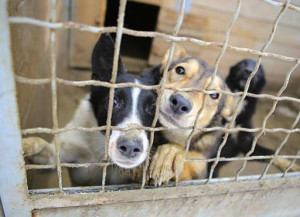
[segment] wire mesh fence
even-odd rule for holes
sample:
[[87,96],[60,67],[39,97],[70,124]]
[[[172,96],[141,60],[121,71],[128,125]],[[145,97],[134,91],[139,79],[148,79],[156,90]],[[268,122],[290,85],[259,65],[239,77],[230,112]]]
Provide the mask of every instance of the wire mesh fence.
[[[233,46],[229,44],[231,30],[239,16],[243,0],[238,0],[236,6],[235,10],[225,32],[223,43],[205,41],[194,38],[178,36],[178,35],[184,16],[186,1],[181,0],[179,14],[172,34],[168,34],[157,32],[140,31],[124,28],[124,21],[125,11],[127,0],[120,0],[118,24],[116,27],[97,27],[71,22],[57,22],[56,17],[56,0],[50,0],[50,20],[49,22],[27,17],[8,17],[9,23],[22,24],[28,24],[51,29],[50,37],[51,67],[51,77],[42,79],[33,79],[20,76],[14,76],[17,82],[36,85],[50,84],[52,97],[52,114],[53,128],[34,128],[21,130],[22,135],[27,135],[45,133],[54,135],[54,141],[57,159],[56,164],[42,165],[28,164],[25,166],[26,170],[39,169],[57,169],[57,173],[59,178],[59,192],[64,192],[62,172],[63,167],[70,168],[74,168],[94,166],[103,167],[102,184],[102,190],[105,190],[107,167],[113,163],[109,161],[108,154],[108,146],[111,130],[126,131],[137,129],[143,129],[150,132],[150,145],[147,158],[143,170],[143,175],[141,188],[144,188],[146,183],[146,173],[149,165],[150,157],[150,152],[154,139],[154,132],[166,130],[166,127],[156,127],[162,94],[166,89],[172,89],[181,92],[196,91],[203,92],[205,97],[209,94],[216,92],[233,96],[240,96],[231,120],[227,127],[213,127],[205,128],[197,126],[198,119],[203,111],[203,105],[199,110],[193,126],[188,128],[191,132],[186,142],[186,153],[189,150],[192,137],[195,130],[200,130],[204,132],[219,131],[224,132],[224,137],[222,143],[218,149],[216,158],[206,159],[190,159],[185,161],[204,162],[213,162],[208,178],[202,181],[206,183],[213,183],[213,176],[214,170],[218,163],[224,161],[242,161],[243,165],[236,174],[235,181],[244,179],[240,174],[245,169],[247,161],[261,159],[270,159],[269,163],[264,170],[262,174],[254,179],[263,179],[274,160],[279,158],[292,160],[292,162],[280,176],[285,176],[298,159],[300,159],[300,155],[280,155],[279,153],[289,137],[293,133],[299,133],[300,129],[296,127],[300,117],[299,112],[294,122],[289,129],[281,128],[267,128],[267,123],[269,119],[274,112],[279,101],[300,103],[300,99],[286,96],[282,96],[289,83],[292,74],[300,64],[300,58],[281,55],[273,53],[267,51],[275,35],[280,20],[283,14],[288,10],[300,11],[299,7],[291,4],[289,0],[282,2],[277,2],[270,0],[263,0],[267,3],[282,8],[273,23],[273,26],[268,39],[260,50],[257,50]],[[81,81],[75,81],[67,80],[57,77],[56,69],[57,49],[57,37],[56,33],[58,29],[75,29],[79,31],[85,31],[97,34],[107,32],[116,32],[116,37],[114,55],[114,61],[111,81],[107,82],[91,80]],[[169,57],[160,82],[158,85],[150,86],[134,83],[116,83],[118,64],[122,34],[132,35],[138,37],[159,37],[165,40],[171,41]],[[57,84],[82,87],[91,85],[107,87],[110,89],[108,111],[106,126],[102,126],[89,128],[79,127],[68,127],[58,128],[57,105]],[[176,42],[189,42],[201,47],[217,47],[221,49],[213,68],[213,75],[209,85],[206,89],[184,88],[176,88],[168,86],[166,81],[167,77],[168,69],[171,64]],[[133,87],[149,90],[156,90],[158,94],[154,119],[151,127],[139,126],[124,128],[112,126],[111,122],[114,93],[116,88]],[[93,132],[102,130],[106,130],[106,141],[104,162],[96,163],[68,163],[60,162],[60,149],[58,143],[58,133],[75,130]],[[258,57],[256,64],[253,71],[247,80],[244,91],[235,93],[228,91],[213,91],[209,90],[215,79],[221,61],[224,55],[227,50],[232,50],[236,52],[249,53]],[[262,94],[254,94],[248,92],[251,80],[257,72],[263,57],[267,57],[290,62],[294,64],[286,74],[286,77],[283,85],[276,95]],[[259,99],[263,98],[273,101],[273,105],[264,119],[261,127],[253,128],[234,127],[235,120],[244,100],[247,96]],[[225,158],[221,156],[221,152],[226,143],[231,132],[256,132],[257,134],[253,141],[251,149],[244,157]],[[282,132],[287,134],[278,147],[274,155],[266,156],[250,156],[253,152],[256,146],[258,139],[265,133],[274,133],[277,132]]]

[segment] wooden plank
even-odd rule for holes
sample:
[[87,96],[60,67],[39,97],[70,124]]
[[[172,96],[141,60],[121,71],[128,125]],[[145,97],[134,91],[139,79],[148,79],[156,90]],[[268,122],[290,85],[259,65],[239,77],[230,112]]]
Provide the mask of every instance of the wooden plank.
[[[246,0],[242,2],[242,7],[240,13],[240,17],[244,17],[258,20],[270,23],[273,23],[275,18],[281,9],[280,7],[276,7],[260,0]],[[220,13],[225,13],[231,15],[234,11],[238,0],[227,0],[221,4],[219,0],[212,0],[208,1],[204,0],[193,0],[190,14],[199,15],[199,7],[203,10],[210,11],[214,11]],[[299,28],[300,16],[299,12],[296,12],[292,10],[287,10],[281,20],[280,25],[290,26],[294,27]],[[176,11],[177,2],[172,0],[165,0],[163,6],[164,8],[168,8]]]
[[[184,20],[179,35],[197,38],[206,41],[223,42],[226,29],[231,18],[232,14],[220,9],[216,5],[214,10],[200,7],[198,3],[202,1],[193,1],[193,6],[190,13],[185,15]],[[244,47],[252,49],[260,50],[268,38],[272,28],[272,23],[266,20],[254,19],[242,15],[237,21],[232,29],[229,44],[240,47]],[[281,25],[278,28],[272,44],[267,51],[294,57],[300,57],[299,53],[300,43],[300,28],[292,28],[286,25]],[[279,61],[269,58],[264,58],[264,65],[267,71],[267,79],[273,82],[281,83],[285,76],[291,64],[283,61]],[[167,33],[171,33],[175,25],[178,12],[170,8],[175,6],[174,5],[164,5],[160,12],[157,27],[157,31]],[[188,53],[193,56],[198,57],[203,59],[213,66],[220,49],[216,48],[201,47],[191,43],[184,43]],[[259,57],[249,54],[239,53],[228,50],[221,63],[219,69],[225,76],[229,69],[229,67],[244,58],[250,58],[256,59]],[[156,37],[152,44],[152,48],[149,60],[150,65],[158,64],[161,60],[170,43]],[[294,73],[300,78],[298,68]],[[212,7],[216,2],[213,1],[208,4]],[[300,23],[296,25],[300,26]]]
[[[32,78],[50,78],[50,55],[49,51],[50,29],[46,28],[42,28],[30,25],[19,25],[11,25],[11,35],[12,47],[11,45],[15,74],[21,76]],[[17,96],[19,108],[19,112],[21,124],[21,128],[40,127],[52,127],[51,108],[50,85],[39,86],[17,83]],[[16,0],[12,1],[9,1],[8,8],[10,16],[29,16],[34,18],[48,21],[49,15],[49,7],[48,2],[40,1],[27,1]]]
[[241,216],[281,216],[296,216],[300,208],[300,201],[294,199],[299,193],[299,177],[292,178],[282,178],[263,180],[218,183],[207,185],[203,185],[190,182],[185,186],[181,184],[177,187],[164,187],[152,189],[138,190],[116,191],[103,193],[98,191],[93,193],[75,193],[59,195],[59,196],[48,194],[36,195],[32,195],[35,207],[38,207],[34,214],[45,216],[104,216],[184,216]]
[[[99,35],[87,32],[83,32],[76,30],[71,31],[70,56],[70,67],[90,67],[91,52],[95,43],[99,37]],[[106,9],[106,0],[91,0],[87,1],[75,0],[72,3],[72,21],[82,23],[95,26],[104,26]]]
[[[215,11],[210,11],[204,10],[199,8],[199,12],[198,15],[190,14],[186,14],[181,28],[179,34],[180,35],[188,36],[198,38],[207,41],[212,41],[212,36],[216,34],[223,34],[224,36],[228,24],[231,18],[231,14],[219,13]],[[248,38],[249,40],[266,41],[272,29],[272,24],[265,22],[248,18],[240,17],[235,23],[231,32],[231,35],[238,37],[244,38]],[[279,43],[293,47],[298,46],[300,49],[300,29],[292,28],[284,26],[279,26],[276,33],[274,40],[275,43]],[[175,25],[178,14],[176,11],[162,8],[159,15],[157,27],[157,31],[167,33],[171,33]],[[223,38],[217,41],[222,43]]]
[[[14,65],[14,70],[16,75],[32,78],[50,78],[50,52],[49,48],[50,38],[50,29],[30,25],[10,24],[12,46],[11,46]],[[53,124],[52,118],[50,85],[30,85],[16,82],[19,116],[22,129],[38,127],[43,127],[52,128]],[[9,1],[8,10],[10,16],[25,16],[32,17],[37,19],[49,21],[49,1],[40,1],[30,0],[26,1],[20,0]],[[67,30],[57,31],[57,72],[59,76],[66,72]],[[39,188],[48,186],[52,179],[44,173],[41,176],[37,171],[33,171],[27,172],[27,182],[29,187],[35,187]],[[67,21],[64,13],[67,6],[65,1],[58,1],[56,7],[57,17],[59,21]],[[59,125],[64,124],[60,122],[64,117],[73,115],[64,111],[64,115],[60,115],[61,102],[65,100],[60,97],[63,88],[58,87],[58,95]],[[38,135],[50,142],[53,135],[45,134]],[[54,178],[57,186],[57,174]]]

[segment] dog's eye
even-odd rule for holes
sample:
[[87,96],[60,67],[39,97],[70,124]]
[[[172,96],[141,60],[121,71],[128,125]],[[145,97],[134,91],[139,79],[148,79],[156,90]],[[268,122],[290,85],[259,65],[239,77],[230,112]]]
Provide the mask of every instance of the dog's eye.
[[219,93],[212,93],[214,94],[209,94],[212,99],[218,99],[219,97]]
[[[113,100],[113,108],[115,109],[119,109],[123,107],[124,103],[121,99],[120,101],[119,99],[115,97]],[[109,103],[109,99],[107,99],[106,105],[106,109],[108,109]]]
[[115,108],[119,106],[119,102],[117,98],[114,98],[113,101],[113,107]]
[[146,108],[146,112],[152,115],[155,113],[156,109],[156,104],[153,104],[151,105]]
[[179,66],[175,68],[176,73],[180,75],[184,75],[185,73],[185,69],[181,66]]

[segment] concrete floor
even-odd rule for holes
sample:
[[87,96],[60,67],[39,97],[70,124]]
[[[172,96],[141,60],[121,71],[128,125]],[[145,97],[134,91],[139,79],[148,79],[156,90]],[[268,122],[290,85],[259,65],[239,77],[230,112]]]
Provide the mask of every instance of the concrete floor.
[[[76,87],[58,85],[58,110],[59,126],[62,127],[72,118],[74,111],[79,103],[80,99],[88,92],[89,88],[87,87],[82,88]],[[291,124],[294,120],[299,110],[299,104],[288,102],[279,102],[276,110],[269,120],[267,126],[269,128],[274,128],[278,127],[285,128],[289,128]],[[44,172],[28,171],[28,181],[30,189],[41,188],[50,188],[58,186],[56,171],[48,172]],[[284,138],[285,134],[283,133],[266,133],[259,140],[260,144],[269,148],[276,149]],[[272,101],[268,99],[259,100],[257,111],[254,118],[255,127],[261,126],[262,122],[272,105]],[[300,148],[300,133],[293,133],[290,137],[286,144],[280,153],[295,155]],[[220,174],[221,177],[230,177],[235,176],[236,172],[241,166],[242,162],[238,161],[229,163],[221,169]],[[90,79],[90,72],[86,71],[80,71],[72,70],[60,75],[64,78],[72,80],[86,80]],[[241,175],[251,175],[260,174],[266,166],[266,163],[256,162],[248,162],[246,169]],[[71,185],[67,170],[63,168],[63,187],[71,186]],[[300,95],[300,87],[294,86],[296,88],[290,88],[289,94],[283,94],[288,96],[299,97]],[[268,87],[265,93],[276,94],[277,89]],[[277,169],[273,165],[267,173],[274,173],[281,172]],[[296,128],[300,127],[299,122]]]

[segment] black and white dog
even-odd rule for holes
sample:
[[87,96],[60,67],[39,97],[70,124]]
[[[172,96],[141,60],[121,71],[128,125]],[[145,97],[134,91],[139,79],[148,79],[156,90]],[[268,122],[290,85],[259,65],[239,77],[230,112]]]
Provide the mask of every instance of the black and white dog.
[[[130,175],[121,171],[120,168],[131,169],[135,168],[142,164],[146,159],[149,147],[149,132],[139,129],[123,131],[112,130],[109,141],[108,150],[109,159],[119,167],[109,165],[107,175],[107,184],[114,184],[127,183],[131,179]],[[151,126],[154,116],[155,111],[156,93],[150,90],[143,90],[139,88],[128,87],[124,88],[116,88],[113,101],[113,107],[111,125],[123,128],[139,126]],[[105,132],[67,131],[59,134],[58,144],[60,147],[60,156],[61,162],[83,163],[92,162],[102,162],[105,152]],[[89,95],[83,99],[77,109],[73,118],[65,127],[83,127],[88,128],[92,127],[105,126],[107,118],[107,113],[109,101],[109,88],[101,86],[92,86]],[[95,80],[109,82],[111,78],[114,48],[114,43],[109,34],[102,34],[95,46],[92,55],[92,79]],[[40,164],[55,164],[56,160],[55,147],[53,142],[49,143],[37,137],[23,138],[23,146],[25,154],[32,162]],[[140,79],[126,73],[120,58],[119,58],[117,77],[116,83],[125,83],[130,82],[139,84],[152,85],[157,84],[160,78],[159,67],[161,66],[154,67],[143,73]],[[73,168],[70,172],[73,185],[96,185],[101,183],[102,173],[102,168],[96,166],[92,166],[88,168]]]

